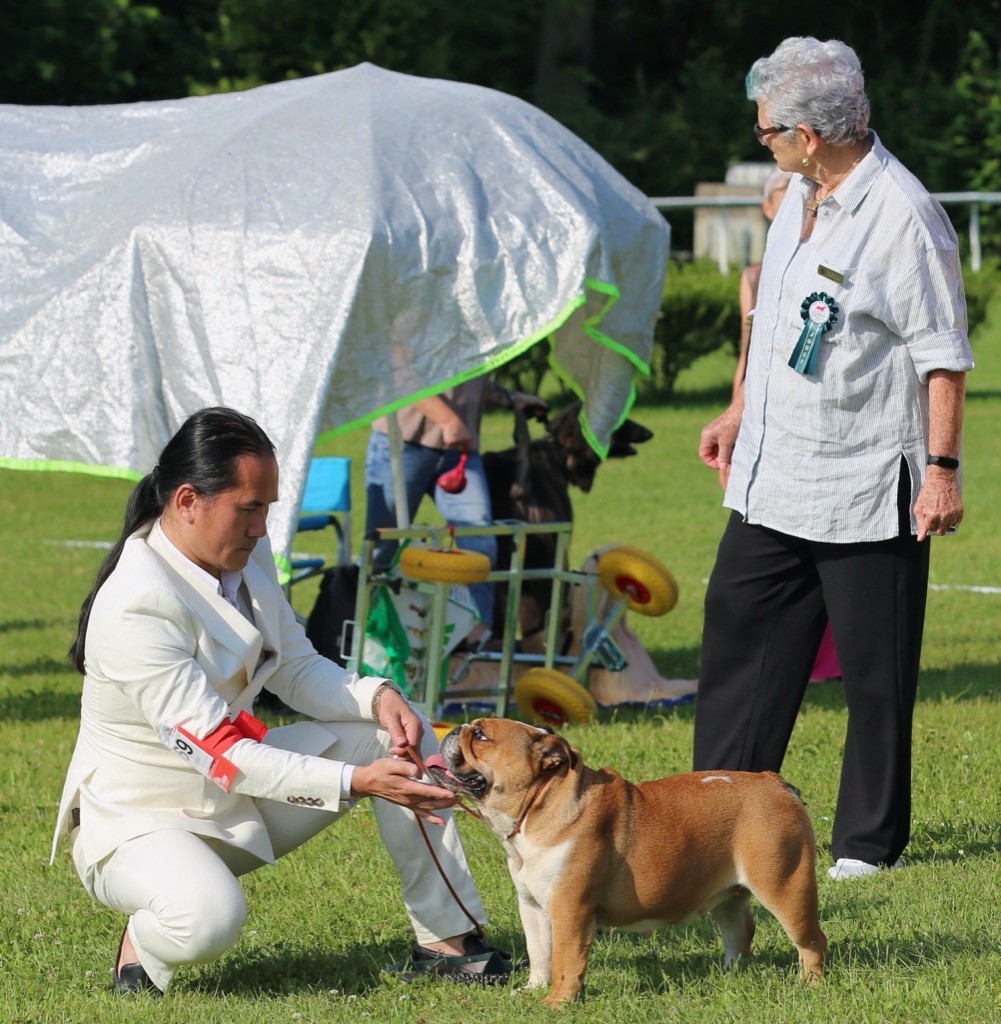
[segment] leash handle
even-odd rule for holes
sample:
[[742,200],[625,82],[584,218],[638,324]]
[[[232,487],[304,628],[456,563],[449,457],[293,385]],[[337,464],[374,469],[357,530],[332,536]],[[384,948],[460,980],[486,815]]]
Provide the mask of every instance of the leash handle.
[[[415,814],[415,820],[427,850],[435,866],[454,901],[473,926],[475,934],[482,940],[484,933],[481,925],[463,903],[446,874],[433,848],[422,820]],[[408,757],[420,770],[423,774],[427,774],[427,768],[419,754],[410,744],[406,744],[405,749]],[[478,817],[479,815],[465,807],[460,801],[459,806]]]

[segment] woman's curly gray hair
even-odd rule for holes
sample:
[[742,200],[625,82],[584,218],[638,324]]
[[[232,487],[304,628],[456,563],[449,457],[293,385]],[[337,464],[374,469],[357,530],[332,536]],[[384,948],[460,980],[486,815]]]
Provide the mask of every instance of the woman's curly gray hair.
[[791,37],[784,40],[769,57],[759,58],[752,66],[746,78],[747,98],[763,103],[773,124],[792,127],[800,123],[808,124],[824,141],[834,145],[846,145],[860,140],[867,135],[870,106],[864,90],[864,80],[860,61],[852,48],[838,40],[821,41],[813,37]]

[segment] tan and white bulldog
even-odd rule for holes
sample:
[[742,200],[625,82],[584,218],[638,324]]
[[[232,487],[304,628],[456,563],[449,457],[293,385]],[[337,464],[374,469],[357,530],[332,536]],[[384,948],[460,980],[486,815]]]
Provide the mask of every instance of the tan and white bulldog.
[[747,902],[752,893],[778,920],[797,949],[804,979],[815,982],[822,974],[827,939],[819,927],[813,829],[798,794],[776,774],[724,771],[691,773],[638,784],[629,783],[611,769],[590,770],[565,739],[543,729],[506,719],[482,718],[456,728],[441,741],[441,754],[428,761],[428,769],[437,782],[471,797],[486,824],[502,842],[517,892],[530,963],[529,988],[552,984],[545,1003],[554,1005],[579,996],[596,927],[648,931],[710,914],[721,931],[727,966],[748,956],[755,925]]

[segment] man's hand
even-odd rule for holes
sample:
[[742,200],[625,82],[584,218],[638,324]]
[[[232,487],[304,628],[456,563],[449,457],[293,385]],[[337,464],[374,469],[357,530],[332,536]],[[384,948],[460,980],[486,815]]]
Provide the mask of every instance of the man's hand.
[[352,795],[378,797],[408,808],[417,816],[433,824],[444,825],[444,820],[434,812],[454,805],[457,799],[449,790],[419,781],[420,769],[410,761],[397,758],[381,758],[367,765],[359,765],[354,768],[351,785]]
[[532,418],[539,422],[545,421],[549,408],[548,403],[536,395],[517,391],[511,392],[511,398],[514,409],[523,412],[527,417]]
[[473,440],[471,435],[460,419],[456,416],[445,423],[441,425],[443,440],[447,448],[467,452],[471,451],[473,447]]
[[420,717],[402,695],[389,684],[378,692],[378,722],[389,734],[393,745],[388,753],[395,757],[407,757],[407,748],[419,749],[423,731],[423,725]]
[[414,406],[421,414],[436,424],[441,431],[446,448],[462,451],[472,451],[474,439],[458,414],[449,402],[439,395],[418,401]]
[[444,824],[443,820],[433,812],[453,805],[457,800],[449,790],[419,781],[420,769],[408,759],[410,750],[419,750],[423,729],[422,720],[398,690],[387,683],[377,691],[374,704],[378,722],[389,734],[391,740],[390,757],[377,760],[368,765],[356,766],[352,776],[352,795],[379,797],[409,808],[418,816],[436,824]]

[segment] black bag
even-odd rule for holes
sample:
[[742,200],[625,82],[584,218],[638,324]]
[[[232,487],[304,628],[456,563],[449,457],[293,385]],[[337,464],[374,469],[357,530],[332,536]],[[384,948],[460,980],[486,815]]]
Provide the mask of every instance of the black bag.
[[359,578],[359,567],[355,565],[333,567],[324,571],[315,603],[308,617],[305,629],[307,636],[319,653],[343,666],[346,659],[342,656],[340,648],[342,628],[345,621],[353,619]]

